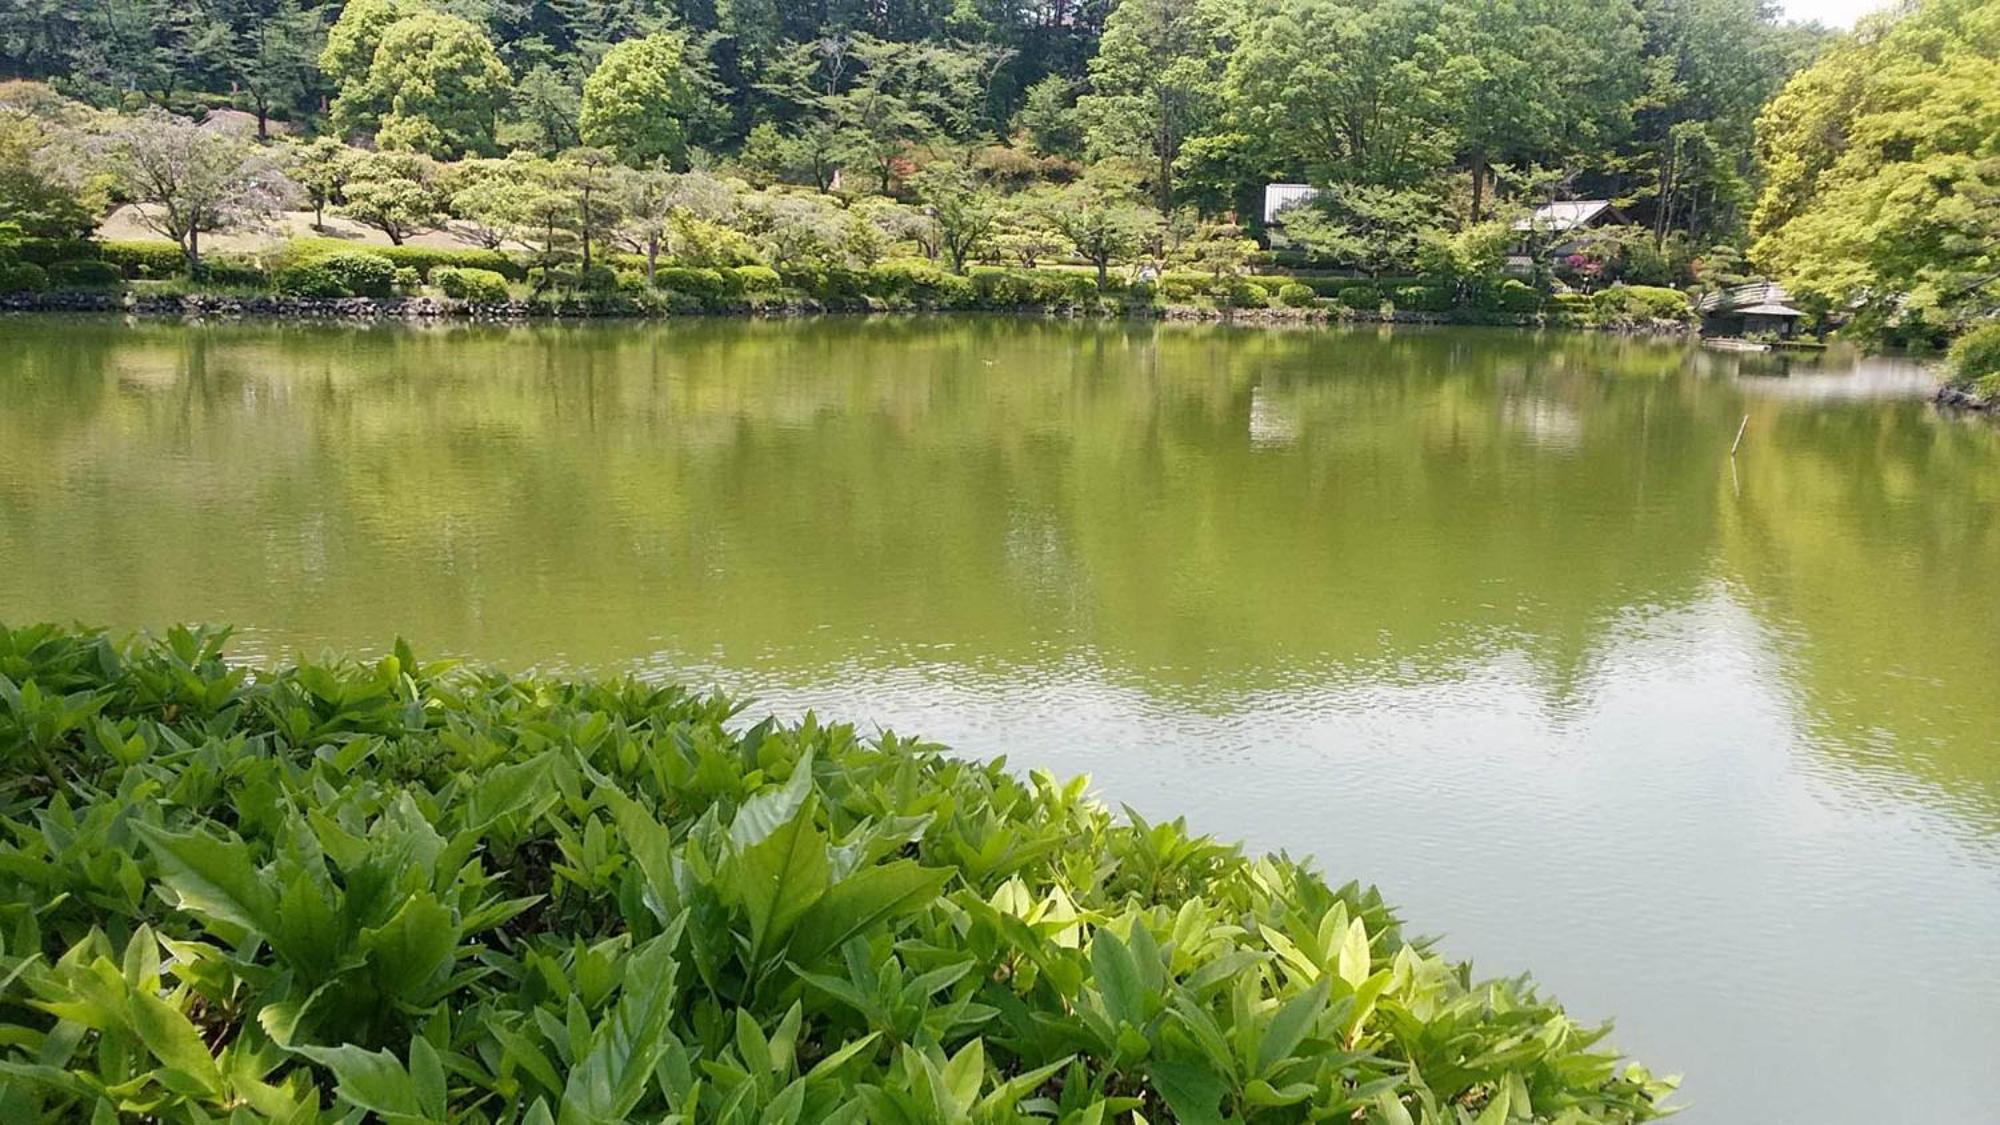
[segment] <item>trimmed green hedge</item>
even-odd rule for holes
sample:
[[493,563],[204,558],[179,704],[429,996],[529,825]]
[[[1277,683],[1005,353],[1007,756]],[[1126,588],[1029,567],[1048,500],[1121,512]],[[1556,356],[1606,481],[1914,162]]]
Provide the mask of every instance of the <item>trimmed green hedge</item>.
[[457,299],[486,303],[498,303],[507,301],[510,295],[505,277],[495,271],[468,267],[439,266],[432,271],[431,278],[445,296]]
[[126,278],[138,280],[162,280],[184,275],[187,265],[185,256],[178,244],[163,240],[113,241],[98,243],[96,256],[117,266]]
[[386,256],[370,251],[344,250],[338,252],[312,256],[279,269],[273,280],[276,291],[289,296],[326,298],[355,297],[381,298],[391,296],[395,290],[397,268]]
[[1593,300],[1597,310],[1603,316],[1621,318],[1686,320],[1693,315],[1688,294],[1673,288],[1631,285],[1614,285],[1595,294]]
[[55,262],[46,267],[50,285],[60,288],[100,288],[120,285],[124,279],[122,271],[115,264],[99,259],[76,259]]
[[1329,883],[1308,866],[1108,811],[1077,781],[953,759],[923,742],[821,723],[739,722],[732,701],[645,682],[513,678],[422,661],[402,642],[380,660],[253,670],[224,658],[225,633],[176,629],[148,644],[43,627],[0,631],[0,935],[0,1060],[11,1119],[30,1121],[146,1120],[477,1122],[1107,1122],[1493,1121],[1636,1122],[1654,1119],[1670,1086],[1617,1056],[1521,979],[1484,982],[1410,936],[1373,889]]
[[439,267],[484,269],[497,273],[510,280],[521,281],[527,279],[528,267],[504,251],[479,248],[441,248],[422,246],[357,246],[351,242],[337,239],[304,238],[292,240],[285,248],[284,257],[288,264],[336,253],[362,251],[380,255],[396,266],[414,269],[428,282],[432,270]]

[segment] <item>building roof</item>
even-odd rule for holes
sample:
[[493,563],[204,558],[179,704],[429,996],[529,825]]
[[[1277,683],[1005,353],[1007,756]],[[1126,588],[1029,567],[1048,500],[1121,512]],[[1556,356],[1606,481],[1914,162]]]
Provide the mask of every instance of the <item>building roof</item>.
[[1612,207],[1609,200],[1581,200],[1546,204],[1537,207],[1530,217],[1514,221],[1512,228],[1519,231],[1543,231],[1564,232],[1589,225]]
[[1698,311],[1706,314],[1771,316],[1778,317],[1802,317],[1804,313],[1792,306],[1790,294],[1777,283],[1766,280],[1735,287],[1703,296],[1697,304]]
[[1264,197],[1263,218],[1266,226],[1280,223],[1279,216],[1282,211],[1308,203],[1319,196],[1321,190],[1306,184],[1274,183],[1266,185]]

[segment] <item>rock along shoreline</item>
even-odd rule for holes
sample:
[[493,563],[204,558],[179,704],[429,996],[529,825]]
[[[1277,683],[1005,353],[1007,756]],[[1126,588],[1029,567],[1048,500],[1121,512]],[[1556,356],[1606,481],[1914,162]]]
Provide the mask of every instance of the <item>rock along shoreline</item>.
[[1554,327],[1637,335],[1694,335],[1693,326],[1674,320],[1624,321],[1590,324],[1559,321],[1538,314],[1382,312],[1319,308],[1241,308],[1129,305],[1096,310],[1041,306],[969,310],[920,306],[886,307],[865,302],[829,304],[811,300],[793,300],[731,310],[690,312],[653,310],[599,300],[476,302],[428,296],[377,298],[313,298],[276,295],[154,294],[124,292],[55,291],[0,295],[0,313],[105,313],[195,321],[253,319],[364,323],[379,322],[431,323],[460,322],[500,324],[589,320],[661,320],[730,317],[769,319],[828,314],[909,313],[1015,315],[1067,319],[1104,319],[1283,326],[1321,324],[1378,324]]

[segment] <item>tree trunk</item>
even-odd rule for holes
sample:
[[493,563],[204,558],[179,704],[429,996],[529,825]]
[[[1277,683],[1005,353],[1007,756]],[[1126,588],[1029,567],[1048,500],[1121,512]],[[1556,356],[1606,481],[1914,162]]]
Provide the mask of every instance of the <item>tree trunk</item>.
[[646,258],[646,275],[648,286],[653,286],[656,280],[656,266],[659,248],[657,235],[648,235]]
[[1471,164],[1472,192],[1470,221],[1475,224],[1482,221],[1487,169],[1486,155],[1482,152],[1474,155]]
[[1108,259],[1100,256],[1095,261],[1097,285],[1100,290],[1108,288]]
[[323,212],[325,199],[315,196],[314,201],[314,212],[315,216],[314,229],[318,231],[323,231],[325,226]]
[[192,280],[197,276],[200,262],[199,257],[198,230],[192,228],[188,231],[184,250],[187,259],[189,276]]
[[404,243],[404,235],[399,229],[392,227],[385,230],[385,233],[389,238],[393,246],[401,247]]

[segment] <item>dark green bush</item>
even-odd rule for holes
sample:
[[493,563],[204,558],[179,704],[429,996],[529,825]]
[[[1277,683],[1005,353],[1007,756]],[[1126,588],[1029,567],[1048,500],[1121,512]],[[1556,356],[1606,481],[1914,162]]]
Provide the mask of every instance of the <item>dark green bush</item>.
[[41,266],[46,270],[55,265],[80,260],[91,260],[99,257],[97,243],[82,239],[22,237],[10,240],[7,247],[9,257]]
[[1516,278],[1508,278],[1500,281],[1492,290],[1492,307],[1502,312],[1523,313],[1538,311],[1542,303],[1542,294],[1530,285]]
[[286,296],[308,298],[335,298],[351,296],[344,288],[339,278],[317,261],[284,266],[274,273],[271,286],[278,293]]
[[1382,304],[1382,294],[1374,285],[1350,283],[1338,290],[1337,300],[1343,307],[1360,311],[1376,311]]
[[391,296],[396,282],[396,265],[385,255],[372,251],[346,251],[326,255],[315,262],[318,267],[336,280],[345,295],[379,298]]
[[113,1098],[147,1121],[1007,1123],[1242,1122],[1473,1120],[1626,1123],[1654,1119],[1669,1085],[1622,1061],[1522,979],[1484,982],[1411,937],[1376,892],[1189,833],[1184,822],[1115,817],[1077,782],[953,759],[927,743],[842,726],[738,722],[735,703],[653,683],[519,679],[422,662],[401,642],[381,660],[253,671],[224,657],[224,633],[180,630],[143,646],[45,627],[0,631],[1,910],[7,968],[0,1051],[13,1121],[114,1120]]
[[119,285],[124,279],[124,275],[117,265],[100,259],[91,258],[59,261],[50,264],[46,270],[49,283],[56,288],[101,288]]
[[97,256],[117,266],[127,278],[145,280],[166,279],[182,275],[186,270],[186,258],[180,247],[171,241],[155,240],[151,241],[107,241],[99,244]]
[[24,293],[45,291],[49,285],[49,276],[41,266],[25,261],[0,262],[0,293]]
[[1549,298],[1549,305],[1552,311],[1565,320],[1573,323],[1586,324],[1594,320],[1595,305],[1590,295],[1579,293],[1556,293]]
[[1303,308],[1312,306],[1319,297],[1311,287],[1295,282],[1287,282],[1278,289],[1277,294],[1278,300],[1287,307]]
[[510,298],[506,279],[496,271],[471,267],[440,266],[433,270],[431,276],[433,282],[446,297],[481,303],[504,303]]
[[549,292],[565,294],[612,293],[617,289],[617,274],[611,267],[593,264],[588,270],[576,265],[534,267],[527,272],[526,279],[533,291],[538,294]]

